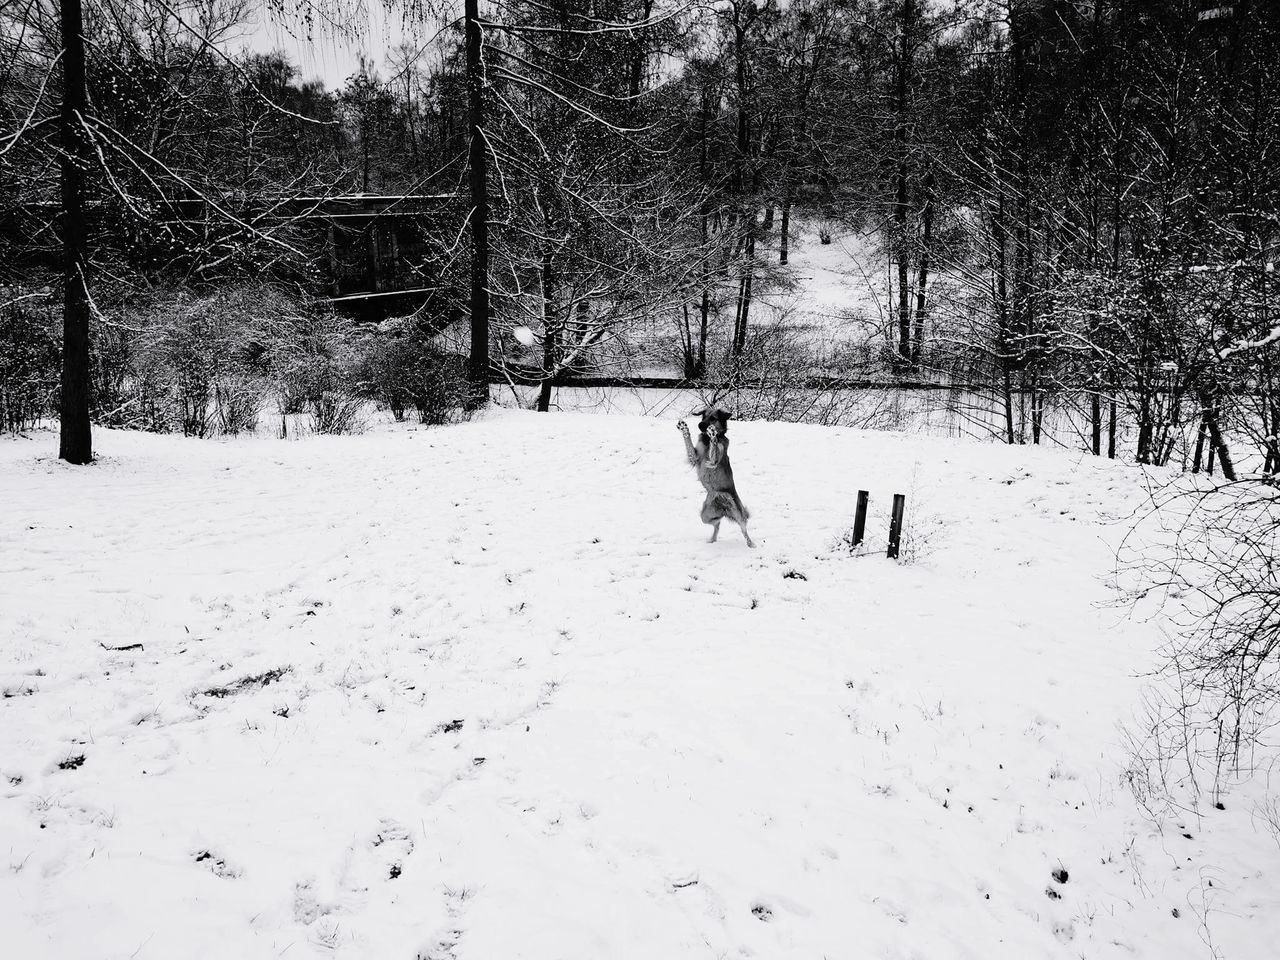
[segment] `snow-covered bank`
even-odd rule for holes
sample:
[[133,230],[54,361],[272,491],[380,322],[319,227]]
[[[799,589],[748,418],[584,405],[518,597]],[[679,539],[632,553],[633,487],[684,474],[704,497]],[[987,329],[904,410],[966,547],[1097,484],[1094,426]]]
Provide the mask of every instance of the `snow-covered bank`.
[[[1124,789],[1120,722],[1130,715],[1161,624],[1128,620],[1107,583],[1113,547],[1142,494],[1142,475],[1113,463],[1050,451],[781,424],[734,423],[732,457],[760,549],[750,552],[730,527],[710,546],[697,516],[700,494],[670,419],[500,413],[455,429],[387,428],[361,437],[213,442],[103,431],[98,465],[73,469],[53,460],[50,436],[0,443],[0,927],[0,954],[22,958],[173,957],[532,958],[1191,957],[1266,958],[1280,939],[1279,853],[1245,801],[1158,832]],[[881,547],[890,495],[907,492],[912,564],[837,550],[859,487],[872,491],[871,544]]]

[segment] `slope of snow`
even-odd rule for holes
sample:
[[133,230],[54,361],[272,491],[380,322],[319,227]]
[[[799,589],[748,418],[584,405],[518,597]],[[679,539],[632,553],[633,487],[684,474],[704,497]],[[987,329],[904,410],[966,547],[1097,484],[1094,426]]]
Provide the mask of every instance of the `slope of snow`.
[[[1143,476],[1116,464],[1041,450],[782,424],[734,424],[733,462],[760,547],[752,552],[728,524],[713,546],[697,518],[700,496],[671,420],[500,412],[448,430],[388,425],[361,437],[215,442],[101,431],[98,464],[76,469],[54,460],[51,436],[0,442],[0,939],[3,955],[21,958],[683,958],[1111,958],[1271,957],[1280,938],[1279,854],[1243,791],[1201,819],[1153,825],[1125,789],[1121,723],[1132,714],[1162,623],[1129,618],[1108,578],[1113,548],[1142,497]],[[885,513],[893,492],[908,493],[909,563],[884,559]],[[840,549],[859,487],[872,491],[866,555]]]

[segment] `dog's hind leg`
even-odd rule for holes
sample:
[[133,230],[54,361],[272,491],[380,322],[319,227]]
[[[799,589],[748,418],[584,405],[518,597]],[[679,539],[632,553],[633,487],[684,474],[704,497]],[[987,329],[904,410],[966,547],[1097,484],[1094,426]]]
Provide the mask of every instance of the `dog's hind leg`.
[[729,500],[726,516],[738,525],[749,548],[754,548],[755,544],[752,540],[747,529],[748,515],[745,507],[735,495]]
[[711,535],[708,541],[710,543],[715,543],[718,537],[721,520],[718,518],[711,521],[712,531]]

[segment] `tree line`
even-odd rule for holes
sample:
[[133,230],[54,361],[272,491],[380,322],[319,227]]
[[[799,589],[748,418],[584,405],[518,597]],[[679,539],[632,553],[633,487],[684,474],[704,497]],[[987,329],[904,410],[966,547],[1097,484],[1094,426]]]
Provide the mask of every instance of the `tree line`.
[[[785,345],[759,320],[761,292],[784,282],[799,231],[859,230],[874,243],[876,312],[855,318],[864,347],[857,355],[797,356],[786,376],[858,373],[990,389],[1004,441],[1039,443],[1064,416],[1091,453],[1236,473],[1237,461],[1280,472],[1279,324],[1271,307],[1277,239],[1280,27],[1259,0],[723,0],[699,5],[660,0],[466,0],[460,9],[410,0],[395,7],[408,40],[334,90],[303,80],[285,56],[229,52],[249,10],[242,0],[84,0],[31,0],[0,12],[0,310],[10,328],[57,290],[63,376],[50,395],[74,433],[68,459],[87,459],[89,414],[102,414],[95,345],[144,290],[208,291],[254,279],[314,288],[324,242],[299,224],[297,199],[357,193],[453,195],[417,267],[445,292],[414,324],[429,331],[458,316],[469,325],[468,405],[484,402],[491,377],[515,366],[543,384],[536,402],[546,410],[553,385],[606,357],[625,363],[625,334],[641,325],[669,332],[675,368],[691,382],[763,382]],[[343,23],[344,7],[316,1],[276,11],[300,33]],[[536,332],[536,347],[516,357],[500,333],[518,324]]]

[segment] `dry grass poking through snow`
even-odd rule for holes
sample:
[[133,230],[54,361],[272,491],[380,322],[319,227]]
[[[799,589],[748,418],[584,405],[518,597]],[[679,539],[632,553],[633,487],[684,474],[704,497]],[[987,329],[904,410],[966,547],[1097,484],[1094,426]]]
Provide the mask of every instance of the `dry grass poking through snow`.
[[[1262,960],[1280,940],[1279,856],[1241,798],[1197,823],[1152,825],[1123,789],[1121,734],[1161,625],[1129,621],[1109,602],[1110,549],[1142,490],[1136,474],[1115,465],[1043,451],[797,426],[738,423],[733,461],[761,548],[750,552],[731,531],[711,546],[697,517],[700,493],[669,420],[498,414],[457,429],[384,428],[361,437],[215,443],[107,432],[98,465],[74,470],[55,461],[51,437],[0,442],[0,775],[0,924],[8,957],[566,958],[1203,957]],[[873,492],[868,546],[884,543],[884,508],[916,479],[907,517],[931,516],[929,549],[910,565],[833,549],[861,487]]]

